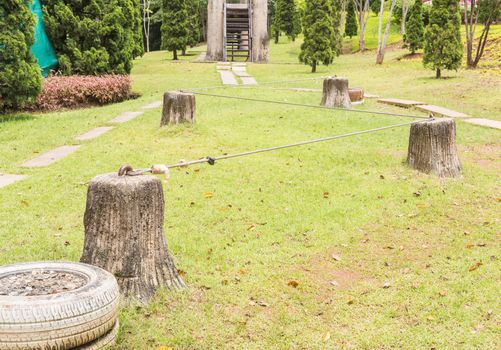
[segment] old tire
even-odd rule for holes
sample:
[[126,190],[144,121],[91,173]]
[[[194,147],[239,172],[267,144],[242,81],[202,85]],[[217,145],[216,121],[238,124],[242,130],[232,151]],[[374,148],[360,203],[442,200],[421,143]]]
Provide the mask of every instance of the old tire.
[[0,350],[23,349],[69,349],[81,346],[100,338],[109,333],[116,326],[119,302],[119,292],[118,285],[114,276],[106,271],[97,267],[80,263],[56,262],[40,262],[11,265],[0,267],[0,284],[2,279],[10,276],[37,271],[51,271],[74,275],[84,278],[84,284],[76,289],[46,295],[28,296],[19,296],[0,295]]

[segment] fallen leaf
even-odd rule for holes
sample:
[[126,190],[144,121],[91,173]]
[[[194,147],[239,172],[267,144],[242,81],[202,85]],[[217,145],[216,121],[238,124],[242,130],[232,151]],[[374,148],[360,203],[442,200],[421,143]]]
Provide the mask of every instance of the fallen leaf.
[[323,336],[322,339],[323,342],[327,342],[330,339],[331,335],[329,331],[326,331]]
[[354,302],[354,298],[351,296],[349,296],[347,300],[347,304],[350,305],[352,305]]
[[386,281],[383,286],[383,288],[387,289],[390,288],[391,285],[389,281]]
[[417,289],[420,285],[420,283],[418,282],[413,282],[411,286],[413,289]]
[[421,193],[418,191],[417,191],[413,193],[415,197],[417,197],[421,196]]
[[476,244],[478,245],[476,246],[481,247],[485,247],[486,245],[486,243],[482,242]]
[[341,257],[338,255],[333,253],[332,255],[331,253],[331,257],[336,261],[341,261]]
[[247,272],[248,271],[244,268],[242,268],[238,271],[242,274],[246,274]]
[[160,346],[159,346],[155,349],[158,350],[172,350],[172,348],[164,345]]
[[251,231],[255,229],[255,225],[253,224],[249,224],[247,228],[248,231]]
[[422,208],[426,208],[426,205],[422,203],[418,203],[417,205],[416,203],[416,207],[422,209]]
[[427,320],[432,321],[434,320],[434,317],[433,316],[429,316],[428,315]]
[[295,288],[300,284],[295,280],[291,280],[289,281],[288,281],[287,285],[291,286]]
[[381,179],[385,179],[384,175],[380,175],[379,178]]
[[21,200],[21,204],[26,205],[24,206],[29,206],[30,205],[28,201],[26,200]]
[[329,197],[329,192],[324,192],[323,194],[323,198],[328,199]]
[[204,195],[205,198],[212,198],[214,194],[211,192],[205,192]]
[[178,271],[177,269],[178,273],[181,277],[185,277],[186,274],[185,271],[178,269]]
[[404,268],[403,273],[406,274],[407,274],[411,271],[410,268],[406,267],[408,268]]
[[259,301],[256,303],[260,306],[264,307],[268,307],[269,305],[269,304],[263,301]]
[[439,291],[439,295],[443,297],[443,296],[447,296],[445,295],[447,294],[445,290],[444,291],[443,289]]
[[329,282],[331,283],[330,284],[334,286],[339,286],[339,283],[337,281],[333,280]]
[[70,242],[69,241],[65,241],[64,244],[65,246],[69,246],[70,244]]
[[369,238],[365,238],[360,242],[365,243],[367,243],[369,240]]
[[477,269],[481,266],[483,265],[483,263],[479,261],[478,260],[475,264],[469,267],[469,271],[471,272]]
[[475,245],[471,243],[470,243],[466,245],[466,248],[470,249],[474,247]]

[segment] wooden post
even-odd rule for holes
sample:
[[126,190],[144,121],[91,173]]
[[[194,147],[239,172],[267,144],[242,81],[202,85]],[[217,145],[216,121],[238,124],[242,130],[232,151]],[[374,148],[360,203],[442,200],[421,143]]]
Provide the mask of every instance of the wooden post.
[[213,61],[223,61],[224,39],[224,27],[223,29],[224,21],[224,12],[223,8],[225,0],[208,0],[207,17],[207,47],[206,60]]
[[168,124],[177,124],[184,122],[195,123],[195,112],[196,106],[195,99],[195,95],[191,93],[177,92],[172,91],[164,93],[162,116],[160,126],[164,126]]
[[168,250],[163,228],[164,220],[164,197],[161,181],[154,176],[120,176],[114,173],[96,176],[91,182],[88,189],[86,209],[84,217],[85,235],[84,249],[80,261],[100,267],[114,274],[122,292],[126,297],[146,301],[152,297],[156,289],[163,286],[170,290],[185,287],[184,283],[180,277]]
[[407,163],[412,168],[428,174],[432,174],[441,177],[459,177],[461,174],[461,164],[457,153],[456,140],[456,130],[454,120],[446,118],[414,123],[411,125],[410,132]]
[[321,105],[329,107],[351,108],[351,102],[349,94],[348,79],[340,77],[329,77],[324,80],[323,85],[323,96],[322,100]]

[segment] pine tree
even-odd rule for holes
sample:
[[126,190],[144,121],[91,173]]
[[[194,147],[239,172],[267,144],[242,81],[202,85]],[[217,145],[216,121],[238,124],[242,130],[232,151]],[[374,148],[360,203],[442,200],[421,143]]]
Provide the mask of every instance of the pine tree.
[[461,64],[463,53],[463,46],[461,41],[460,26],[461,24],[458,0],[434,0],[430,14],[430,22],[425,34],[425,39],[423,63],[426,67],[436,70],[436,78],[441,78],[441,69],[453,70],[457,70]]
[[278,43],[280,34],[282,32],[286,34],[292,41],[300,34],[302,30],[300,20],[300,14],[297,8],[294,0],[275,0],[275,8],[274,15],[272,23],[272,30],[275,41],[275,43]]
[[161,29],[162,33],[162,49],[172,51],[174,60],[178,60],[177,51],[180,50],[185,50],[189,40],[189,31],[188,12],[187,5],[185,0],[163,0],[163,10],[162,25]]
[[370,8],[371,10],[374,14],[379,15],[381,3],[381,0],[371,0],[370,3]]
[[406,33],[404,36],[404,41],[408,48],[410,49],[411,53],[415,53],[415,51],[423,47],[424,35],[424,26],[422,12],[422,2],[418,0],[414,4],[411,8],[407,22],[406,29]]
[[142,55],[144,49],[141,28],[141,18],[138,0],[82,0],[78,1],[56,0],[42,0],[46,30],[58,56],[60,71],[65,74],[95,75],[102,74],[129,74],[132,68],[134,58]]
[[358,26],[355,11],[355,7],[353,1],[349,0],[348,4],[346,17],[345,28],[345,36],[349,36],[351,38],[357,35],[358,31]]
[[9,0],[0,2],[0,110],[13,109],[22,108],[26,103],[35,99],[41,90],[42,78],[40,68],[30,50],[30,47],[34,44],[35,18],[29,8],[32,0]]
[[304,19],[305,36],[303,44],[301,46],[301,51],[299,57],[300,61],[312,67],[312,73],[316,72],[316,68],[319,63],[323,63],[325,65],[329,65],[333,60],[335,56],[334,43],[335,38],[332,17],[332,13],[331,0],[309,0],[306,5],[306,9]]
[[188,24],[189,34],[187,44],[192,47],[196,46],[200,41],[200,37],[201,33],[200,28],[201,27],[200,20],[200,0],[187,0],[188,12]]
[[333,42],[333,48],[337,56],[339,56],[341,52],[342,46],[342,30],[345,28],[341,28],[341,20],[342,4],[343,0],[332,0],[332,17],[334,33]]

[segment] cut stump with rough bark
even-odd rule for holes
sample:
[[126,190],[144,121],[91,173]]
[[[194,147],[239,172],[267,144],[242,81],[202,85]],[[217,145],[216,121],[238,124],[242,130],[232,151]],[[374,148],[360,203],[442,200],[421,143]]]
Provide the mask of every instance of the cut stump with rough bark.
[[454,120],[446,118],[442,119],[435,119],[427,121],[412,123],[410,130],[407,164],[412,168],[427,174],[432,174],[441,177],[457,177],[461,176],[461,166],[457,151],[456,140],[456,129]]
[[195,123],[195,112],[196,108],[195,95],[191,93],[169,91],[164,94],[162,116],[160,126],[162,127],[168,124],[178,124],[184,122]]
[[104,174],[96,177],[91,181],[88,188],[86,209],[84,217],[85,235],[84,249],[80,261],[103,268],[116,276],[122,294],[127,298],[148,301],[158,288],[162,286],[168,289],[177,289],[185,286],[169,253],[163,227],[164,221],[164,196],[161,181],[154,176],[120,176],[116,174]]
[[351,108],[351,101],[349,93],[349,86],[348,79],[340,77],[330,77],[323,80],[323,97],[321,103],[321,105],[328,107]]

